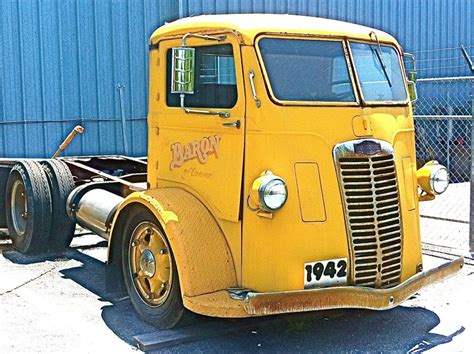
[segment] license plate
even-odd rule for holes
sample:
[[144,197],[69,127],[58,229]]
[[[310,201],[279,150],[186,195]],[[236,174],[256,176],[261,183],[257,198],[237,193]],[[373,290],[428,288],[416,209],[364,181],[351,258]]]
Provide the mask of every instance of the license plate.
[[304,265],[304,288],[307,289],[331,286],[338,284],[343,284],[347,283],[347,258],[341,258],[337,259],[333,259],[321,261],[306,263]]

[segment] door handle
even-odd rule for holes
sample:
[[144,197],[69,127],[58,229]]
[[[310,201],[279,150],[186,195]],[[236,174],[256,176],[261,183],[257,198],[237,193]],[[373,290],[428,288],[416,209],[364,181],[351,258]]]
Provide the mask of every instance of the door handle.
[[223,126],[230,127],[234,127],[238,129],[240,129],[241,125],[241,124],[240,120],[237,120],[233,122],[226,122],[222,124]]

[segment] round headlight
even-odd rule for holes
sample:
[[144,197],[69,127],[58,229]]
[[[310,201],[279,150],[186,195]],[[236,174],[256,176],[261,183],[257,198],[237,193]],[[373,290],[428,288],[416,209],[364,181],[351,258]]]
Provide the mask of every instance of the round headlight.
[[428,162],[421,168],[417,172],[417,176],[418,184],[425,193],[432,195],[436,195],[441,194],[447,190],[449,183],[449,174],[447,170],[448,169],[434,160]]
[[283,207],[287,199],[287,187],[285,181],[280,177],[276,176],[270,171],[266,171],[253,182],[249,198],[258,206],[255,210],[262,210],[268,212],[273,212],[278,210]]
[[268,211],[275,211],[281,208],[285,203],[287,199],[287,188],[285,182],[281,179],[276,177],[263,185],[259,192],[261,201],[264,207]]
[[430,182],[432,190],[437,194],[441,194],[445,192],[448,187],[449,183],[449,177],[447,169],[443,166],[440,165],[439,168],[433,170],[430,177]]

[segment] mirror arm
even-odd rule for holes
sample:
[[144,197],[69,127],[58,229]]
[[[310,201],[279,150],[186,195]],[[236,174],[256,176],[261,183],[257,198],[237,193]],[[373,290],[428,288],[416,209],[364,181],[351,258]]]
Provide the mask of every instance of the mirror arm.
[[[222,118],[230,118],[230,112],[218,111],[204,110],[192,109],[185,107],[185,94],[180,92],[180,105],[184,112],[190,114],[198,114],[217,115]],[[191,33],[186,33],[182,38],[182,48],[186,48],[186,42],[187,38],[192,37],[198,38],[206,40],[222,41],[226,39],[226,36],[224,35],[216,37],[217,36],[203,35]]]
[[186,94],[182,93],[180,95],[180,105],[184,112],[190,114],[202,114],[213,115],[217,115],[222,118],[228,118],[231,116],[229,112],[220,111],[219,113],[218,111],[202,110],[192,109],[185,107],[184,103],[185,95]]
[[225,35],[216,37],[215,36],[203,35],[191,33],[186,33],[182,38],[182,47],[186,47],[186,39],[189,37],[193,37],[202,39],[206,40],[210,40],[221,41],[226,39],[226,37]]
[[405,52],[404,54],[403,52],[403,57],[406,57],[410,59],[408,60],[411,60],[413,66],[413,70],[409,72],[410,76],[409,75],[409,80],[415,82],[416,80],[417,73],[416,60],[415,55],[411,53]]

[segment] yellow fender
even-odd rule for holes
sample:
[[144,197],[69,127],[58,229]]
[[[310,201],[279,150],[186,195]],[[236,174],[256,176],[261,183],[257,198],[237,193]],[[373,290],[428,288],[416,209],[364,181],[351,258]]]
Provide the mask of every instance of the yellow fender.
[[119,263],[121,258],[120,254],[123,228],[126,222],[128,213],[135,208],[146,208],[155,216],[167,237],[174,255],[179,276],[182,296],[192,297],[237,286],[237,278],[232,256],[224,235],[217,222],[208,209],[193,195],[179,188],[160,188],[140,192],[133,193],[126,198],[119,207],[114,218],[109,243],[108,263]]

